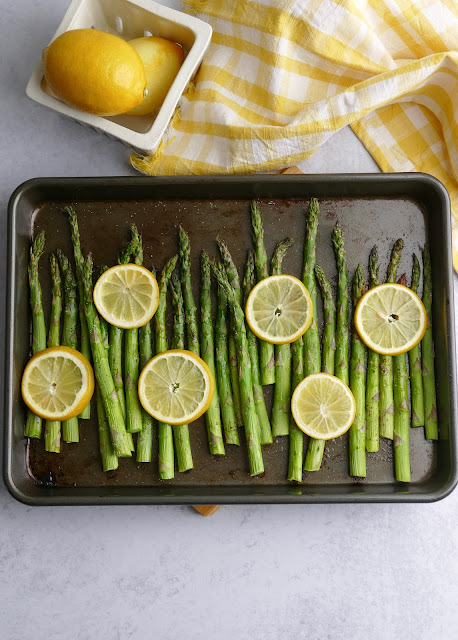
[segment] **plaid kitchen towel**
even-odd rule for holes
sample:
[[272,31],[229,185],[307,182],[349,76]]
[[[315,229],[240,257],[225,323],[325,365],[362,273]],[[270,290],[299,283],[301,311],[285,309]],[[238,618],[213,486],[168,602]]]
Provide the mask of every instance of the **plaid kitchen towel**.
[[349,124],[383,171],[421,171],[434,175],[447,187],[452,201],[454,237],[454,266],[458,269],[458,0],[255,0],[190,0],[186,5],[213,28],[212,42],[192,86],[183,97],[159,149],[151,157],[131,156],[133,167],[153,175],[192,174],[241,174],[281,168],[306,159],[336,131]]

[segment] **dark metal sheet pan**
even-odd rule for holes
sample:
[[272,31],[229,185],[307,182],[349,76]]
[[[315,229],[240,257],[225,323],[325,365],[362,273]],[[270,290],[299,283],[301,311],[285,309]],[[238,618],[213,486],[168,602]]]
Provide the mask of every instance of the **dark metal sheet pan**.
[[[432,501],[445,497],[457,482],[456,394],[450,215],[448,193],[438,181],[424,174],[327,175],[161,178],[51,178],[30,180],[16,189],[9,203],[9,226],[4,478],[9,491],[19,500],[32,505],[70,504],[183,504],[361,502],[399,502]],[[401,235],[406,244],[399,272],[410,274],[412,251],[419,253],[426,237],[430,243],[433,268],[434,302],[433,312],[439,416],[441,437],[439,443],[426,442],[422,428],[411,429],[412,482],[408,485],[395,483],[391,444],[383,440],[379,454],[368,454],[368,477],[361,481],[348,476],[346,436],[328,444],[322,469],[317,473],[306,473],[300,485],[286,483],[288,438],[279,438],[272,446],[264,448],[266,475],[261,478],[249,478],[245,448],[228,447],[225,458],[212,458],[208,451],[204,420],[191,425],[195,470],[165,482],[158,479],[157,463],[139,465],[132,459],[120,460],[119,470],[103,475],[100,465],[95,421],[81,422],[82,440],[79,445],[63,445],[61,455],[45,454],[42,441],[27,444],[23,437],[24,407],[20,398],[20,378],[29,354],[30,318],[26,273],[28,250],[32,233],[44,228],[47,241],[40,273],[44,295],[45,309],[49,309],[48,255],[59,247],[69,254],[71,248],[67,223],[61,212],[62,204],[73,203],[79,216],[83,250],[93,253],[95,264],[114,264],[119,249],[129,237],[129,222],[136,222],[144,238],[145,264],[153,263],[160,268],[177,249],[177,226],[182,222],[191,236],[195,293],[198,297],[199,255],[201,248],[216,256],[215,237],[225,238],[240,269],[251,241],[248,202],[255,197],[260,200],[264,219],[267,250],[271,253],[277,241],[289,235],[296,241],[285,260],[285,271],[301,276],[305,205],[311,196],[319,197],[321,210],[316,257],[334,284],[336,275],[329,232],[338,219],[345,233],[350,274],[360,260],[366,268],[370,248],[377,243],[384,273],[392,244]]]

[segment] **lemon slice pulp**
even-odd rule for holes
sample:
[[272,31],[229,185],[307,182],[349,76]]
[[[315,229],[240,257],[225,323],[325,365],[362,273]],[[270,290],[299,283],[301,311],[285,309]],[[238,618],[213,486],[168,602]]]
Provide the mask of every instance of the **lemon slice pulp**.
[[168,350],[154,357],[144,368],[139,377],[138,390],[140,402],[148,413],[161,422],[173,425],[187,424],[197,419],[208,409],[213,396],[215,385],[213,377],[206,363],[198,356],[191,352],[183,350]]
[[383,355],[399,355],[408,351],[418,344],[423,337],[427,327],[427,315],[423,303],[416,293],[404,285],[393,283],[387,283],[376,286],[365,293],[360,300],[355,311],[355,327],[363,342],[374,351]]
[[85,356],[73,349],[61,346],[49,348],[35,354],[27,364],[23,375],[21,388],[24,401],[32,411],[43,419],[60,421],[69,419],[79,414],[89,403],[94,390],[94,377],[92,368]]
[[254,334],[261,339],[274,344],[284,344],[292,342],[304,334],[312,321],[313,305],[308,291],[303,283],[294,276],[284,274],[269,277],[262,280],[252,289],[246,304],[246,318],[249,325]]
[[143,326],[150,320],[156,311],[158,305],[159,293],[157,281],[153,274],[145,267],[134,264],[122,264],[110,268],[102,274],[95,284],[93,297],[96,308],[105,320],[114,326],[127,329]]
[[356,412],[356,404],[352,393],[348,386],[335,376],[323,373],[308,375],[296,388],[292,396],[291,407],[293,417],[298,427],[308,435],[316,439],[328,440],[343,435],[350,427],[354,420]]

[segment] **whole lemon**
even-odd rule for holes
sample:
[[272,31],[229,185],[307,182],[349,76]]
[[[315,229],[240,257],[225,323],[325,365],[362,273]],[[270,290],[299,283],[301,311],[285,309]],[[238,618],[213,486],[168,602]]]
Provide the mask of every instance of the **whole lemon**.
[[133,109],[129,114],[139,116],[150,114],[159,108],[162,104],[184,60],[184,53],[182,47],[178,44],[160,37],[148,36],[134,39],[129,42],[136,50],[140,56],[144,65],[147,82],[147,95],[141,104]]
[[54,41],[43,52],[44,75],[49,87],[56,97],[71,106],[87,112],[101,116],[117,115],[128,111],[141,103],[144,98],[146,86],[146,77],[143,62],[134,47],[120,37],[93,29],[78,29],[65,32]]

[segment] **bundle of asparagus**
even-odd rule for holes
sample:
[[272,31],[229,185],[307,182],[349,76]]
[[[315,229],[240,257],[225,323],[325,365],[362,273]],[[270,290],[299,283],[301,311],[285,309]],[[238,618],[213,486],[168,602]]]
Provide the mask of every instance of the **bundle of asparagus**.
[[[261,211],[254,201],[250,207],[255,251],[249,251],[242,287],[238,271],[225,242],[217,239],[221,263],[213,262],[204,251],[201,255],[200,325],[191,283],[191,251],[189,235],[179,227],[179,254],[168,260],[159,277],[159,301],[152,333],[150,321],[138,329],[118,329],[99,316],[92,299],[92,256],[84,257],[81,250],[77,218],[71,206],[64,209],[69,221],[74,251],[75,276],[67,258],[59,251],[51,257],[52,295],[48,346],[61,345],[77,348],[78,311],[81,353],[92,357],[97,382],[96,403],[103,471],[116,470],[119,457],[130,457],[134,448],[131,433],[138,433],[136,462],[151,462],[154,420],[140,405],[137,388],[139,370],[156,354],[168,349],[166,330],[167,290],[172,294],[173,337],[172,348],[200,353],[215,378],[215,393],[206,415],[209,449],[213,455],[225,455],[223,435],[227,444],[239,445],[238,426],[244,426],[251,476],[264,473],[261,445],[272,444],[272,436],[289,436],[288,481],[302,482],[302,470],[319,471],[323,458],[324,440],[310,439],[304,462],[303,435],[290,415],[291,394],[305,376],[323,371],[349,384],[356,401],[356,416],[349,433],[349,473],[357,477],[366,477],[366,451],[378,452],[380,436],[393,439],[396,480],[410,482],[409,439],[410,414],[412,426],[425,426],[426,439],[438,439],[431,313],[432,290],[430,257],[426,245],[423,252],[423,300],[428,316],[428,327],[422,343],[408,353],[411,389],[411,413],[409,413],[407,355],[387,357],[366,349],[354,327],[351,339],[351,357],[349,366],[349,316],[347,264],[342,230],[337,224],[332,233],[338,278],[336,298],[322,268],[316,265],[316,246],[319,212],[318,201],[312,197],[307,212],[302,279],[313,301],[313,320],[305,335],[291,344],[277,346],[258,340],[246,323],[243,306],[255,284],[269,275]],[[159,476],[165,480],[174,478],[175,453],[179,472],[193,469],[189,429],[187,425],[173,426],[158,422]],[[39,234],[30,249],[29,276],[33,324],[33,353],[46,348],[46,331],[37,264],[44,250],[44,234]],[[61,428],[63,442],[79,441],[78,418],[45,425],[45,449],[56,453],[60,450]],[[143,264],[142,238],[133,224],[131,240],[120,254],[118,264]],[[394,282],[404,242],[400,239],[394,243],[387,272],[386,282]],[[278,244],[271,261],[271,275],[281,274],[283,256],[293,242],[289,238]],[[364,271],[359,264],[353,278],[353,302],[354,308],[366,289]],[[369,288],[378,286],[378,258],[376,246],[369,255]],[[25,432],[28,437],[40,438],[42,420],[29,412]],[[271,428],[262,386],[275,383]],[[317,282],[322,295],[324,321],[321,342],[317,316]],[[420,285],[420,263],[414,254],[411,287],[416,293]],[[211,273],[217,281],[217,307],[215,328],[212,319]],[[79,417],[89,417],[89,407]],[[179,259],[180,275],[175,271]],[[403,275],[398,282],[407,284]]]

